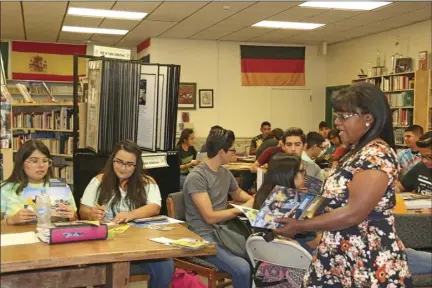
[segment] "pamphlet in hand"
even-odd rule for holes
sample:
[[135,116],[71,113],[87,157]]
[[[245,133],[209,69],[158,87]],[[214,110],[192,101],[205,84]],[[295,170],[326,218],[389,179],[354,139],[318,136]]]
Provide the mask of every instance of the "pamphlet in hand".
[[59,208],[61,204],[67,205],[71,205],[70,200],[70,194],[71,192],[69,186],[62,186],[60,187],[25,187],[21,196],[23,200],[25,207],[35,212],[37,211],[36,206],[36,196],[40,193],[44,188],[50,197],[51,203],[51,209]]
[[304,178],[304,185],[308,193],[316,195],[321,195],[322,193],[322,189],[323,181],[320,180],[320,179],[307,175]]
[[299,220],[312,217],[323,205],[325,198],[318,195],[308,193],[298,190],[280,186],[276,186],[263,204],[260,210],[253,209],[237,205],[230,204],[244,213],[253,227],[269,229],[276,229],[283,225],[274,221],[274,219],[291,217]]

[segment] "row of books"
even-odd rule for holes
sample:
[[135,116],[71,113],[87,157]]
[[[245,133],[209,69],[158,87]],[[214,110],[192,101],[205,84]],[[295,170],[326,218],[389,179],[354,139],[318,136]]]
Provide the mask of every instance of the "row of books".
[[67,166],[63,167],[53,167],[53,173],[54,178],[61,178],[66,179],[66,183],[71,184],[73,184],[73,166]]
[[54,110],[50,112],[29,112],[13,113],[13,127],[18,128],[32,128],[62,130],[72,130],[74,117],[73,116],[73,109],[64,107],[60,109]]
[[33,133],[29,135],[22,135],[13,137],[12,146],[13,150],[18,150],[22,146],[25,141],[32,139],[37,139],[43,142],[48,148],[52,154],[60,154],[73,155],[73,138],[68,135],[55,135],[56,133],[49,132],[45,133],[39,132],[41,133]]
[[383,80],[380,85],[381,90],[384,91],[404,90],[407,89],[414,89],[414,79],[407,76],[392,76],[394,77],[383,78]]
[[394,129],[394,131],[395,143],[401,145],[404,143],[404,135],[405,129],[397,128],[398,129]]
[[399,107],[414,106],[414,92],[412,91],[404,91],[406,92],[398,93],[386,93],[386,96],[390,106],[393,107]]
[[408,126],[413,125],[413,110],[411,109],[399,109],[393,111],[393,125],[396,126]]

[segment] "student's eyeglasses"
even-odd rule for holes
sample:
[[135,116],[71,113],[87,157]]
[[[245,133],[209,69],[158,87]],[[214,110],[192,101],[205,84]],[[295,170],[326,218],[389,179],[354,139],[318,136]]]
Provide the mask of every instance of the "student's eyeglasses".
[[350,113],[334,112],[336,113],[332,113],[334,114],[334,118],[340,120],[340,121],[344,121],[355,116],[363,114],[361,113]]
[[26,162],[32,165],[32,166],[36,166],[42,164],[40,165],[48,166],[48,167],[52,166],[52,160],[48,158],[43,159],[35,158],[30,158],[25,161]]
[[121,168],[132,169],[137,166],[136,165],[135,163],[127,162],[126,163],[118,159],[114,159],[113,162],[115,164],[119,167]]
[[234,155],[236,153],[236,149],[235,148],[232,148],[228,149],[228,152],[232,152]]

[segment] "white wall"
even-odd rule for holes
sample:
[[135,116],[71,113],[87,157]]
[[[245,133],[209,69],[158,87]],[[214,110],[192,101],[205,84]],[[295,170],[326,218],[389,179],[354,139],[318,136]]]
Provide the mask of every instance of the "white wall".
[[[350,84],[352,80],[357,78],[361,68],[367,74],[367,63],[370,62],[375,66],[378,48],[380,52],[381,63],[385,54],[385,63],[387,68],[391,70],[391,55],[396,52],[395,43],[398,36],[400,40],[399,51],[405,57],[409,57],[413,58],[412,63],[416,70],[418,65],[418,52],[426,50],[431,52],[432,40],[431,36],[432,30],[432,23],[430,19],[422,22],[372,35],[359,38],[348,41],[335,44],[328,47],[326,80],[327,86],[333,86],[345,84]],[[428,55],[429,63],[431,63],[431,54]]]
[[[175,64],[181,65],[181,82],[197,82],[197,94],[199,89],[214,89],[214,109],[200,109],[197,101],[197,110],[190,111],[190,120],[194,125],[197,137],[205,137],[210,127],[217,124],[234,131],[237,137],[249,137],[257,135],[262,121],[268,120],[285,126],[280,128],[285,129],[297,122],[292,120],[305,115],[309,116],[309,121],[305,121],[301,127],[307,132],[312,129],[317,129],[318,123],[324,119],[326,57],[318,55],[318,46],[306,46],[306,87],[241,87],[240,43],[234,42],[225,42],[152,38],[150,53],[152,63]],[[301,89],[310,89],[312,109],[303,109],[299,107],[290,110],[290,98],[305,95],[304,91],[297,91]],[[281,107],[286,106],[289,113],[272,113],[272,109],[277,105]],[[248,43],[248,45],[265,45],[261,43]],[[286,99],[282,98],[280,93],[286,93]],[[270,100],[279,99],[276,104]]]

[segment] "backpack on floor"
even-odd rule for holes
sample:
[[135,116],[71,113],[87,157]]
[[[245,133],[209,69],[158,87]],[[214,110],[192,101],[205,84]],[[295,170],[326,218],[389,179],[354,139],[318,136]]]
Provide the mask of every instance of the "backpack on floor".
[[176,269],[172,279],[172,288],[189,288],[193,287],[200,288],[206,288],[206,286],[202,283],[197,275],[196,275],[191,271],[187,271],[180,269]]

